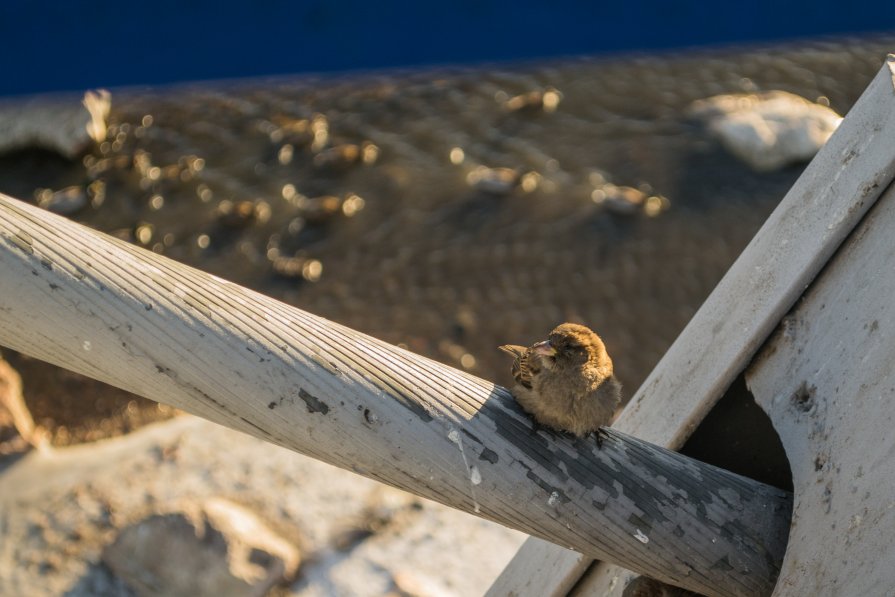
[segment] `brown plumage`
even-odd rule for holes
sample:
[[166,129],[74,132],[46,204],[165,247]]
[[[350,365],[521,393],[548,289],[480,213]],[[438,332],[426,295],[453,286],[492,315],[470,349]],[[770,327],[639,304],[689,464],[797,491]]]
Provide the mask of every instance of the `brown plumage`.
[[600,337],[586,326],[565,322],[553,330],[547,340],[528,347],[505,345],[499,347],[515,357],[512,373],[516,382],[512,390],[513,395],[525,411],[541,424],[554,429],[568,432],[580,437],[589,434],[610,423],[621,398],[621,385],[613,374],[613,364]]

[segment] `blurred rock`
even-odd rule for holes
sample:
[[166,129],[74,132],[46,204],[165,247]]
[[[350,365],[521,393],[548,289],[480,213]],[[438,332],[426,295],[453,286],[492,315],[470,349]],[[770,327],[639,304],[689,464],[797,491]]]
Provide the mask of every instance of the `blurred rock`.
[[365,203],[364,199],[353,193],[348,193],[342,197],[328,195],[310,198],[299,195],[293,199],[293,203],[298,210],[299,215],[307,222],[313,224],[320,224],[328,222],[337,216],[351,217],[364,208]]
[[211,499],[206,502],[201,512],[194,512],[187,508],[177,512],[152,515],[122,530],[115,541],[103,550],[103,560],[109,568],[142,596],[198,596],[219,597],[223,595],[262,597],[272,587],[289,579],[295,574],[299,561],[299,553],[296,547],[277,535],[247,509],[222,499]]
[[483,166],[479,166],[470,171],[466,179],[468,184],[478,191],[489,194],[498,196],[510,194],[516,188],[519,183],[521,176],[520,172],[514,169],[508,168],[490,168]]
[[19,100],[0,103],[0,153],[31,148],[40,148],[57,152],[69,159],[75,158],[94,141],[99,142],[105,138],[107,117],[111,106],[111,97],[108,91],[101,90],[97,92],[87,92],[80,104],[72,96],[46,96],[24,101]]
[[[330,595],[377,597],[392,592],[414,593],[413,584],[422,584],[427,595],[482,595],[525,538],[523,534],[382,485],[370,480],[196,417],[182,416],[111,440],[51,450],[33,450],[0,471],[0,595],[65,595],[69,597],[106,597],[131,595],[102,558],[128,560],[122,529],[129,529],[131,543],[158,550],[141,554],[142,567],[178,560],[176,569],[197,576],[197,564],[207,561],[223,570],[234,569],[226,560],[233,552],[222,537],[229,536],[219,510],[232,510],[231,504],[213,506],[222,496],[249,509],[290,543],[301,547],[301,572],[284,593],[294,597]],[[254,550],[255,543],[247,541],[250,564],[270,572],[262,554],[274,551],[272,547]],[[142,528],[145,534],[172,533],[153,544],[136,536]],[[133,566],[145,583],[155,569]],[[223,590],[216,597],[247,593]],[[254,541],[259,532],[250,529],[244,532]],[[243,524],[241,516],[234,516],[231,524]],[[169,589],[159,583],[156,594]]]
[[279,276],[286,278],[302,278],[310,282],[317,282],[322,274],[323,268],[322,263],[318,260],[305,257],[288,257],[278,256],[271,261],[272,270]]
[[22,393],[22,383],[19,374],[4,360],[0,357],[0,456],[21,453],[26,451],[38,441],[39,437],[30,413],[25,404]]
[[756,171],[769,171],[778,169],[789,164],[810,160],[837,128],[842,119],[837,113],[825,106],[813,103],[801,97],[782,91],[773,91],[760,94],[740,94],[716,96],[694,102],[691,106],[691,114],[706,121],[714,134],[730,152],[746,162]]
[[334,170],[344,170],[356,164],[372,165],[379,157],[379,148],[374,144],[366,140],[361,144],[348,144],[338,145],[322,151],[314,156],[313,163],[316,168]]
[[280,114],[275,114],[270,121],[263,121],[258,124],[258,129],[267,134],[272,142],[289,144],[295,147],[303,147],[311,144],[314,140],[314,132],[312,128],[310,120],[303,118],[299,119]]
[[79,185],[75,185],[54,192],[52,189],[39,188],[35,192],[35,198],[39,206],[49,211],[62,215],[71,215],[76,213],[85,207],[88,203],[88,197],[85,188]]
[[107,121],[111,106],[111,94],[106,90],[102,89],[97,91],[87,91],[82,100],[82,104],[88,112],[90,116],[90,121],[86,126],[86,130],[89,135],[96,143],[100,143],[106,138],[107,128]]
[[238,229],[247,227],[257,223],[263,224],[270,218],[271,212],[269,204],[264,200],[252,201],[245,200],[236,202],[228,200],[223,200],[218,204],[217,211],[218,220],[221,225],[227,228],[234,229]]
[[642,213],[650,217],[655,217],[670,207],[670,202],[666,197],[658,195],[649,195],[641,190],[626,186],[619,186],[609,183],[605,183],[591,192],[591,198],[595,204],[601,205],[609,211],[620,215],[631,216]]
[[632,215],[640,211],[647,197],[644,193],[637,189],[630,187],[607,184],[600,189],[595,190],[591,195],[592,199],[595,203],[603,205],[612,212],[624,215]]
[[550,113],[556,111],[559,104],[562,99],[562,94],[554,88],[550,87],[544,90],[537,90],[515,96],[505,101],[503,105],[506,110],[512,112],[527,112],[531,113],[544,112]]

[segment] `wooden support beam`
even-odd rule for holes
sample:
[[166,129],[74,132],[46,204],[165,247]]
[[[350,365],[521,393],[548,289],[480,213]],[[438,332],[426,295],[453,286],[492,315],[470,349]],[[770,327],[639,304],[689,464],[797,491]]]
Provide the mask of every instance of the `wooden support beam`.
[[895,436],[892,432],[895,388],[895,300],[895,277],[891,266],[895,258],[895,185],[891,185],[794,309],[786,316],[748,369],[745,378],[759,405],[768,413],[780,435],[792,468],[796,500],[791,539],[776,593],[778,597],[813,595],[891,595],[895,586],[895,550],[892,546],[892,530],[895,526],[895,458]]
[[790,494],[612,431],[599,450],[591,440],[573,440],[536,430],[505,389],[79,225],[0,194],[0,344],[193,413],[288,448],[601,559],[609,560],[680,586],[720,595],[761,595],[770,592],[785,549],[791,506]]

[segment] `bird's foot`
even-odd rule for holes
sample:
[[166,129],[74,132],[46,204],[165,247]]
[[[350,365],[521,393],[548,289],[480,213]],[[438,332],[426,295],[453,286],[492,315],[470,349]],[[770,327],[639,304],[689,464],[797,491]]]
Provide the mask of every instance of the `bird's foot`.
[[553,430],[549,427],[532,418],[531,435],[538,435],[542,431],[552,433]]
[[598,449],[602,449],[603,443],[603,435],[607,435],[603,427],[599,427],[594,431],[592,432],[596,441]]

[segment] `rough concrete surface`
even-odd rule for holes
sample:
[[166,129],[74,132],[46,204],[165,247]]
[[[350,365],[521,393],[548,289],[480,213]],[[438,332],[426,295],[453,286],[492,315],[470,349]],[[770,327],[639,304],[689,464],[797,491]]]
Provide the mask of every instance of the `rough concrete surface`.
[[302,561],[294,581],[286,587],[274,589],[278,595],[474,595],[483,593],[521,543],[523,535],[402,492],[194,417],[185,416],[154,425],[121,438],[57,450],[37,449],[0,470],[0,595],[136,595],[101,562],[102,550],[115,541],[123,529],[160,513],[170,512],[189,502],[197,505],[222,498],[246,508],[284,540],[298,547]]

